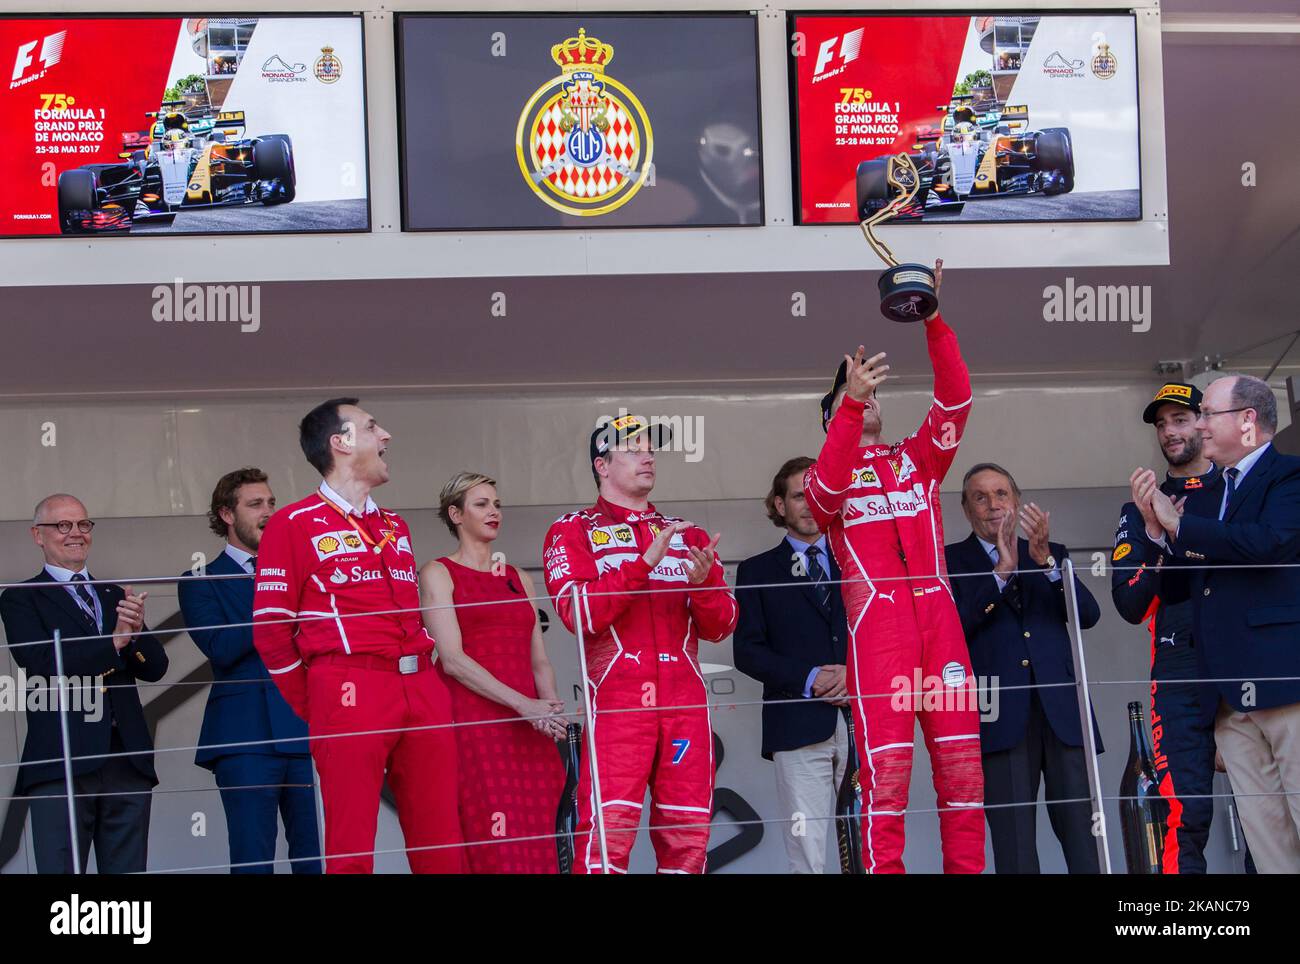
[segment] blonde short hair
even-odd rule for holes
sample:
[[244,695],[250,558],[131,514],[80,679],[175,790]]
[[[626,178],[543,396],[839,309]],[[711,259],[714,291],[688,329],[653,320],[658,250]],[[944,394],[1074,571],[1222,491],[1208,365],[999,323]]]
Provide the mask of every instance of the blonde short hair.
[[462,511],[467,493],[477,485],[486,484],[496,487],[496,480],[484,474],[462,471],[453,476],[442,488],[440,495],[440,506],[438,515],[453,536],[459,538],[458,527],[450,519],[449,509],[453,506]]

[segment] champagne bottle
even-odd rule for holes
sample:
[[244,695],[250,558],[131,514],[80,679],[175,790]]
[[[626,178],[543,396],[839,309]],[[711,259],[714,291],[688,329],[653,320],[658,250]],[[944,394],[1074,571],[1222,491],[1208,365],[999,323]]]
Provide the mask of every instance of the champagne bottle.
[[1160,794],[1154,764],[1154,757],[1141,702],[1132,702],[1128,704],[1130,731],[1130,751],[1120,786],[1120,803],[1121,825],[1128,874],[1162,874],[1164,834],[1169,804]]
[[842,706],[841,711],[847,723],[848,745],[845,773],[837,794],[835,823],[842,874],[865,874],[862,852],[861,824],[862,810],[862,797],[859,776],[859,763],[856,752],[854,723],[849,708]]
[[565,769],[565,780],[556,816],[556,839],[559,873],[572,874],[575,851],[574,840],[578,822],[577,789],[579,778],[580,752],[583,726],[579,723],[567,723],[565,741],[558,746]]

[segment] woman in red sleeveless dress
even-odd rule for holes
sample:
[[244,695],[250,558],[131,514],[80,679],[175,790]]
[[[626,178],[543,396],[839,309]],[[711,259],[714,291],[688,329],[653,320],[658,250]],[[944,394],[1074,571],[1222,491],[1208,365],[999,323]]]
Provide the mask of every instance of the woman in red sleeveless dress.
[[557,873],[555,819],[565,777],[555,742],[565,737],[564,704],[557,696],[555,677],[542,640],[532,581],[526,573],[493,561],[491,545],[500,531],[501,509],[494,480],[480,474],[460,473],[443,487],[439,516],[460,541],[456,553],[425,565],[420,572],[421,607],[425,624],[436,641],[438,664],[451,690],[453,717],[457,726],[460,816],[471,873]]

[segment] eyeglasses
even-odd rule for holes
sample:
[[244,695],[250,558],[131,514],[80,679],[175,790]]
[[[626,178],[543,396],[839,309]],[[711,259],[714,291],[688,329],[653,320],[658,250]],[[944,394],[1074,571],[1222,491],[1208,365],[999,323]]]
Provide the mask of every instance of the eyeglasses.
[[60,534],[65,535],[71,534],[74,524],[80,534],[90,534],[96,524],[93,520],[83,519],[75,522],[67,520],[62,520],[58,522],[48,523],[34,523],[39,527],[52,527],[57,529]]
[[1201,417],[1207,421],[1219,415],[1233,413],[1242,412],[1248,410],[1253,410],[1253,407],[1243,407],[1224,410],[1215,410],[1202,408],[1200,413]]

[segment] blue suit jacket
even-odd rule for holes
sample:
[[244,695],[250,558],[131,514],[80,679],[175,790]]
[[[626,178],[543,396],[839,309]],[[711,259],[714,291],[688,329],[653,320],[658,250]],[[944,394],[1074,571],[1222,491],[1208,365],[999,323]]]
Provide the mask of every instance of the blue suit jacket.
[[[982,683],[995,677],[1000,685],[997,719],[981,722],[981,748],[984,754],[1011,749],[1024,739],[1030,710],[1030,690],[1004,687],[1028,687],[1032,679],[1039,684],[1072,684],[1038,688],[1038,695],[1052,730],[1065,745],[1083,746],[1070,640],[1066,626],[1064,579],[1054,582],[1048,579],[1045,571],[1019,574],[1013,577],[1020,585],[1020,610],[997,588],[991,559],[973,533],[966,540],[944,547],[949,574],[985,573],[989,576],[959,576],[950,580],[969,650],[973,671]],[[1100,621],[1100,610],[1095,598],[1076,577],[1080,624],[1086,630]],[[1026,539],[1019,539],[1018,548],[1021,569],[1033,568]],[[1063,545],[1050,543],[1050,551],[1062,567],[1069,554]],[[1103,749],[1094,718],[1094,735],[1099,753]]]
[[[209,693],[195,759],[196,764],[212,770],[216,759],[232,753],[301,754],[309,753],[306,725],[291,709],[274,684],[254,647],[251,623],[254,591],[252,576],[244,579],[190,580],[179,582],[178,592],[183,619],[194,642],[211,663],[214,682]],[[220,576],[244,571],[224,550],[207,565],[207,573]],[[225,747],[220,744],[270,740],[275,742],[242,747]],[[230,624],[244,624],[226,629],[196,628]]]
[[[1300,702],[1300,680],[1268,682],[1269,677],[1300,676],[1300,568],[1263,568],[1300,563],[1300,458],[1281,454],[1271,445],[1254,465],[1232,497],[1223,522],[1214,517],[1184,514],[1172,551],[1177,562],[1190,567],[1193,630],[1199,656],[1209,678],[1231,680],[1216,684],[1221,697],[1237,710],[1266,709]],[[1213,717],[1218,701],[1205,701],[1201,711],[1207,720]],[[1252,566],[1261,568],[1202,568],[1206,565]],[[1243,699],[1248,691],[1253,702]]]
[[[831,586],[831,610],[829,616],[816,598],[812,582],[804,576],[805,586],[776,588],[745,588],[754,585],[799,581],[792,573],[794,550],[784,538],[779,545],[740,564],[737,576],[738,623],[733,638],[733,654],[738,670],[762,682],[764,700],[800,700],[811,669],[825,664],[845,664],[848,630],[840,586]],[[840,710],[826,702],[808,700],[794,703],[765,703],[762,710],[762,755],[769,760],[773,753],[801,748],[832,737]],[[841,578],[838,567],[830,559],[830,576],[834,580]]]

